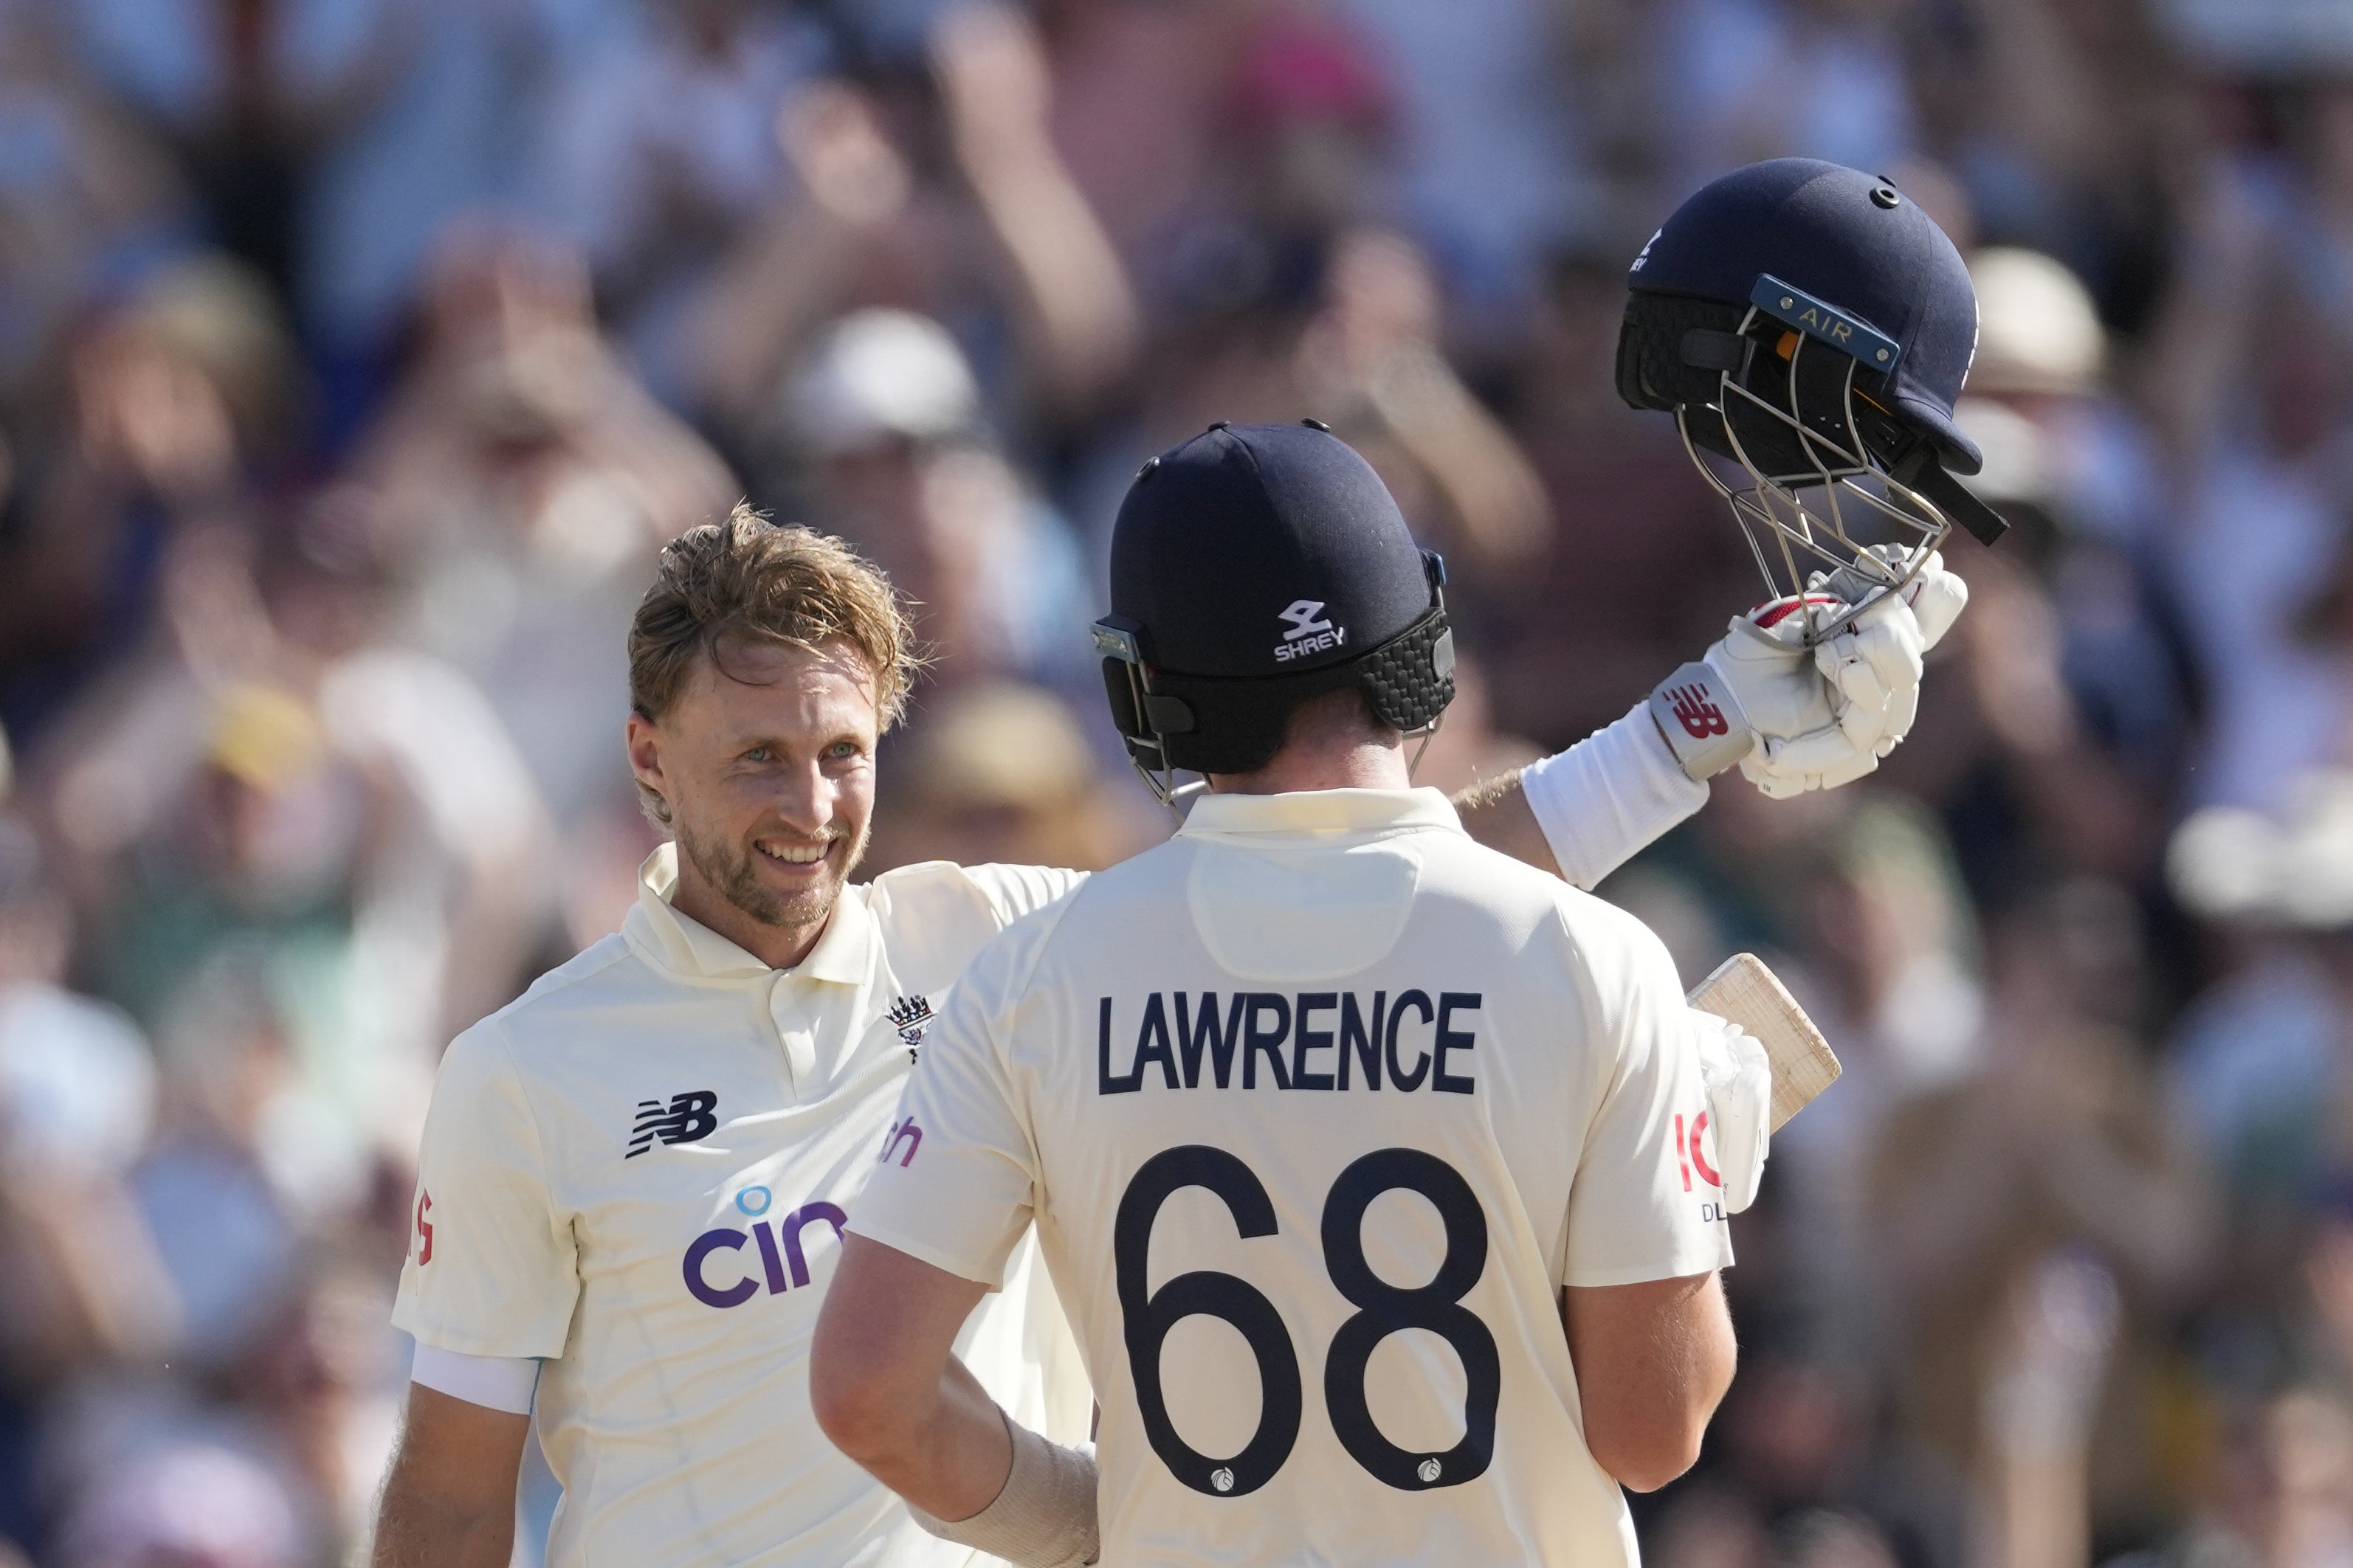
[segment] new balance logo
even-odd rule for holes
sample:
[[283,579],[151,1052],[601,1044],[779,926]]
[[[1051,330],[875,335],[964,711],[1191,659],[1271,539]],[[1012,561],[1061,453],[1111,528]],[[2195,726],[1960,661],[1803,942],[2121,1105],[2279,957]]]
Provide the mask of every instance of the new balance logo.
[[1729,729],[1728,721],[1720,707],[1709,700],[1704,687],[1688,685],[1669,689],[1666,694],[1672,704],[1672,713],[1689,735],[1697,740],[1726,734]]
[[927,998],[921,994],[896,998],[888,1010],[888,1016],[913,1059],[934,1013]]
[[1292,623],[1272,652],[1278,663],[1345,645],[1346,628],[1337,627],[1323,616],[1326,602],[1302,598],[1279,613],[1279,619]]
[[659,1099],[640,1100],[626,1159],[644,1153],[658,1141],[671,1145],[702,1140],[716,1130],[715,1092],[697,1089],[674,1096],[666,1108]]

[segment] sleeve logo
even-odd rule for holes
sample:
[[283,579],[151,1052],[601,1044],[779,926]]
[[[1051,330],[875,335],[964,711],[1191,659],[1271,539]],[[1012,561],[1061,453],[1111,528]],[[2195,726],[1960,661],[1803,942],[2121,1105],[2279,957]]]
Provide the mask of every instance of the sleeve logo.
[[418,1247],[417,1261],[420,1268],[432,1262],[434,1227],[427,1218],[432,1205],[432,1200],[428,1192],[420,1191],[419,1200],[416,1210],[415,1226]]
[[919,1150],[923,1134],[912,1114],[902,1121],[894,1123],[887,1133],[884,1146],[876,1163],[888,1163],[896,1154],[902,1168],[910,1165]]
[[1695,1169],[1701,1180],[1709,1186],[1721,1188],[1724,1184],[1721,1174],[1708,1162],[1702,1151],[1702,1140],[1709,1122],[1709,1112],[1703,1110],[1691,1121],[1687,1131],[1683,1114],[1676,1113],[1673,1119],[1677,1158],[1681,1168],[1683,1191],[1693,1191],[1692,1176]]
[[702,1140],[717,1130],[714,1091],[698,1090],[677,1094],[666,1106],[659,1099],[638,1101],[638,1115],[625,1159],[634,1158],[649,1151],[657,1139],[666,1146]]

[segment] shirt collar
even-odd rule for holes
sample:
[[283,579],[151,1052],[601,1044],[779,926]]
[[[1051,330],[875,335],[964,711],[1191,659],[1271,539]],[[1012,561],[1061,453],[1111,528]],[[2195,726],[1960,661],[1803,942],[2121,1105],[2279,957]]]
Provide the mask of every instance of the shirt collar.
[[[754,954],[677,910],[671,904],[678,877],[676,844],[665,843],[658,847],[640,867],[638,899],[622,923],[625,937],[652,962],[683,975],[716,979],[763,977],[776,973]],[[867,979],[874,924],[867,905],[867,887],[845,887],[817,944],[802,963],[786,973],[818,981],[855,985]]]
[[1351,789],[1293,792],[1270,795],[1206,794],[1196,798],[1179,835],[1191,837],[1239,835],[1320,833],[1358,835],[1424,829],[1462,832],[1458,816],[1445,795],[1433,787],[1400,790]]

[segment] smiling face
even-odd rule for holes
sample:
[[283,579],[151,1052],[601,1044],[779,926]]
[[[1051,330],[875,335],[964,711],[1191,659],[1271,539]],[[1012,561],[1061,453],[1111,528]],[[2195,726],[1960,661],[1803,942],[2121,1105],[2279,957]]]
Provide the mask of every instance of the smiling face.
[[873,756],[879,731],[875,677],[853,647],[836,640],[808,649],[770,641],[723,641],[716,658],[700,658],[684,686],[657,720],[632,714],[628,737],[631,763],[641,784],[662,797],[678,847],[680,866],[673,906],[777,968],[797,963],[816,943],[836,900],[865,850],[873,802]]

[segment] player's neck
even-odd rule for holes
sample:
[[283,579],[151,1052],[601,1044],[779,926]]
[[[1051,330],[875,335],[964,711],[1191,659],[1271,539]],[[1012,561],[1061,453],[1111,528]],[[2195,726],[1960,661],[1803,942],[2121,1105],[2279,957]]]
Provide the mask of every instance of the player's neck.
[[758,921],[737,907],[699,874],[683,854],[670,900],[672,909],[744,949],[773,969],[790,969],[805,960],[822,936],[832,910],[809,926],[775,926]]
[[1209,788],[1219,794],[1269,794],[1339,789],[1409,789],[1412,784],[1401,739],[1374,740],[1353,738],[1325,742],[1296,739],[1288,742],[1264,767],[1245,774],[1210,774]]

